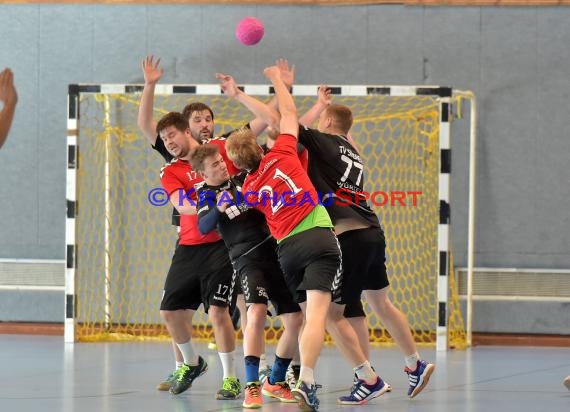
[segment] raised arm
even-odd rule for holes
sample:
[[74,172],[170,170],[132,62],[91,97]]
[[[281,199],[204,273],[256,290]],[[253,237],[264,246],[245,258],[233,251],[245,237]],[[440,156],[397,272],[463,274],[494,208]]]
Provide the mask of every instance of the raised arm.
[[[295,73],[295,65],[289,66],[288,60],[282,58],[275,60],[275,65],[279,68],[281,75],[283,81],[288,89],[291,89],[294,83]],[[256,117],[250,124],[250,129],[257,135],[261,134],[265,130],[267,126],[258,119]],[[278,112],[278,105],[277,96],[274,95],[271,100],[266,104],[271,108]]]
[[146,56],[142,63],[142,67],[145,83],[141,97],[137,121],[137,125],[150,143],[151,145],[155,145],[157,137],[156,126],[157,122],[153,118],[154,100],[155,86],[162,76],[164,72],[163,68],[159,67],[160,62],[160,58],[157,58],[154,62],[154,56],[150,55],[151,56]]
[[264,69],[264,75],[272,82],[278,102],[278,106],[281,117],[279,125],[281,135],[282,134],[290,134],[297,138],[299,126],[296,107],[288,88],[282,80],[280,71],[277,66],[272,66]]
[[317,121],[322,112],[332,103],[332,98],[331,89],[325,85],[321,85],[318,90],[318,97],[316,102],[304,115],[299,118],[299,124],[309,127],[316,121]]
[[279,121],[279,113],[273,108],[259,100],[247,94],[238,88],[232,76],[221,73],[217,73],[216,78],[220,81],[220,85],[224,93],[228,96],[240,102],[246,107],[255,115],[255,119],[249,123],[252,131],[256,136],[264,130],[267,126],[276,127]]
[[2,147],[6,140],[12,123],[18,98],[16,90],[13,81],[13,73],[8,67],[0,73],[0,101],[2,101],[3,105],[2,111],[0,113],[0,148]]

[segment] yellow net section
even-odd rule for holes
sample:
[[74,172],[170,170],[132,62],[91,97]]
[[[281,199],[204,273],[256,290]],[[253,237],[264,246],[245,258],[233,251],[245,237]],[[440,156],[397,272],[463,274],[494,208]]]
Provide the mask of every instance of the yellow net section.
[[[167,332],[159,317],[162,288],[175,246],[176,228],[170,225],[172,209],[169,205],[158,207],[148,201],[150,190],[161,187],[158,174],[164,161],[149,145],[136,126],[139,94],[112,95],[83,94],[80,103],[78,187],[77,252],[78,338],[83,341],[166,338]],[[439,103],[434,97],[393,97],[376,96],[335,96],[335,103],[348,105],[353,111],[355,120],[352,135],[366,163],[367,185],[364,189],[373,195],[372,202],[385,230],[387,244],[387,262],[393,303],[405,313],[418,343],[434,344],[437,310],[437,239],[439,215],[438,180],[439,154]],[[223,133],[251,121],[251,114],[238,103],[224,96],[160,95],[155,97],[155,117],[181,109],[190,101],[203,101],[214,109],[218,133]],[[455,284],[451,275],[450,305],[450,346],[465,346],[464,328]],[[371,342],[385,344],[393,341],[371,309],[365,302]],[[213,333],[203,312],[199,310],[195,316],[195,339],[213,339]],[[275,342],[281,327],[278,319],[268,319],[266,330],[267,342]],[[303,113],[315,103],[315,97],[295,96],[299,113]]]

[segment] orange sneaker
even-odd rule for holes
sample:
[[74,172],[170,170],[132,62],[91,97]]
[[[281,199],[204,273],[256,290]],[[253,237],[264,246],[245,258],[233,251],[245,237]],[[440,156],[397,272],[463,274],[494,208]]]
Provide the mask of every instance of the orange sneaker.
[[246,386],[245,391],[245,395],[244,400],[242,404],[243,408],[254,409],[258,409],[262,407],[263,403],[263,399],[261,395],[260,388],[260,382],[249,382]]
[[264,395],[278,399],[282,402],[289,403],[295,403],[297,402],[291,393],[289,385],[285,382],[278,382],[275,384],[270,384],[269,379],[264,382],[262,389],[263,396]]

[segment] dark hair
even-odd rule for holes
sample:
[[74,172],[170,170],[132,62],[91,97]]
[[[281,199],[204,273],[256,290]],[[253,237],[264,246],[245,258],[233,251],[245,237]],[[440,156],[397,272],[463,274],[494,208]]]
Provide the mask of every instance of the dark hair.
[[188,122],[193,112],[209,111],[210,114],[212,118],[213,121],[214,119],[214,114],[212,110],[209,106],[204,103],[200,102],[195,102],[189,104],[185,106],[182,113],[187,122]]
[[173,125],[177,130],[184,132],[188,129],[188,123],[180,112],[169,112],[160,119],[157,124],[156,129],[157,134],[160,134],[160,132]]
[[213,144],[204,144],[197,147],[192,153],[190,157],[190,162],[192,169],[198,172],[202,172],[204,169],[204,163],[205,159],[209,157],[219,153],[219,147]]

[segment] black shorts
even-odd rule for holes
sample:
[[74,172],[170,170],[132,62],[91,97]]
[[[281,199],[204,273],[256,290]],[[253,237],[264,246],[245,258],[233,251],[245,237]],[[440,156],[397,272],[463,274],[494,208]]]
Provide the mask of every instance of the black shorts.
[[[233,280],[233,290],[232,292],[234,296],[241,295],[239,294],[244,294],[242,287],[241,282],[234,279]],[[234,270],[235,272],[235,269]],[[234,275],[235,277],[235,274]]]
[[230,262],[228,252],[222,240],[217,242],[197,245],[180,245],[176,248],[165,283],[160,309],[168,311],[187,309],[196,310],[202,302],[207,313],[210,305],[225,307],[229,305],[231,283],[233,270]]
[[234,267],[234,276],[239,278],[237,284],[241,283],[245,298],[246,304],[254,304],[258,303],[267,304],[269,299],[274,307],[277,315],[288,313],[300,312],[300,307],[294,300],[288,288],[277,257],[275,240],[270,238],[246,255],[238,258],[232,262]]
[[361,295],[363,290],[379,290],[389,286],[385,262],[385,241],[384,234],[381,228],[367,228],[344,232],[338,236],[341,247],[344,272],[341,290],[341,303],[346,304],[344,315],[348,317],[365,316],[361,301]]
[[312,290],[331,291],[333,302],[340,298],[340,287],[343,280],[342,265],[339,244],[331,228],[315,227],[287,238],[278,244],[278,251],[279,261],[284,272],[287,285],[297,303],[306,302],[306,290]]
[[346,318],[365,317],[366,315],[361,299],[356,300],[358,301],[347,302],[345,307],[344,309],[343,316]]

